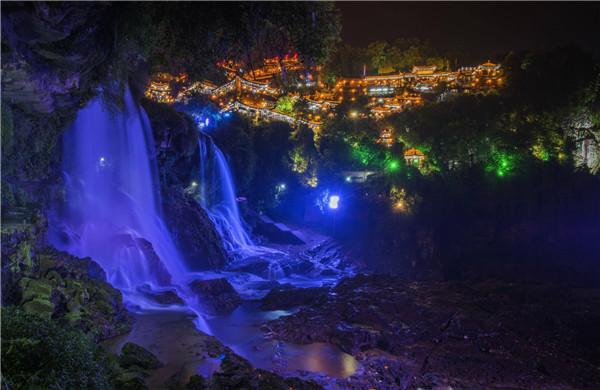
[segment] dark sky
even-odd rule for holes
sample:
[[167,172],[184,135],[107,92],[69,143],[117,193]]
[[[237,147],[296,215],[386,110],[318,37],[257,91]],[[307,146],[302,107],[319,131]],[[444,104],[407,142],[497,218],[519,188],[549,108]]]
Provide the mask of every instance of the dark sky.
[[450,50],[457,53],[461,62],[482,61],[486,59],[500,60],[509,50],[542,49],[573,42],[597,54],[600,50],[600,3],[536,3],[498,2],[494,3],[452,2],[441,3],[429,2],[365,2],[335,2],[342,13],[342,38],[344,42],[354,45],[363,46],[375,40],[393,40],[398,37],[416,37],[430,41],[432,45],[443,52]]

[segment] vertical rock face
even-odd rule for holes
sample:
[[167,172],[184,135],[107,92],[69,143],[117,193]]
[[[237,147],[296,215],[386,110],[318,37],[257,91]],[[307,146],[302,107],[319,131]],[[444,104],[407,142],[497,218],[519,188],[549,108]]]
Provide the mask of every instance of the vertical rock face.
[[171,186],[163,198],[163,202],[165,219],[176,245],[186,260],[189,269],[199,270],[221,268],[227,263],[227,256],[223,248],[222,241],[206,211],[202,209],[194,199],[180,189]]
[[2,93],[3,179],[35,180],[59,177],[57,167],[60,155],[58,148],[61,132],[73,119],[78,106],[87,100],[107,71],[104,67],[109,49],[99,29],[87,27],[87,22],[94,26],[103,17],[106,7],[80,4],[51,4],[39,2],[2,4]]
[[198,181],[198,148],[197,144],[198,134],[195,123],[185,114],[178,112],[171,107],[144,99],[143,104],[151,123],[155,139],[160,180],[163,194],[162,198],[165,221],[181,254],[185,257],[188,267],[195,270],[213,269],[223,267],[227,262],[227,257],[222,241],[206,211],[199,206],[197,201],[184,190],[189,187],[192,181]]

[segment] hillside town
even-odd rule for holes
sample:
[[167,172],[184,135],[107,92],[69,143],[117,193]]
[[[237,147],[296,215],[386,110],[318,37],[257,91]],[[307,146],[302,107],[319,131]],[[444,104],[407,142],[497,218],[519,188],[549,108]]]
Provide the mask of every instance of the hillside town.
[[[348,114],[352,117],[368,116],[378,119],[422,104],[427,100],[445,100],[449,95],[483,93],[495,90],[504,84],[504,72],[500,65],[488,61],[478,66],[462,67],[454,71],[441,71],[435,65],[423,66],[414,66],[410,72],[402,72],[380,75],[368,75],[353,78],[339,77],[334,84],[329,85],[319,80],[319,68],[307,69],[295,55],[278,58],[265,59],[262,66],[253,70],[244,69],[241,64],[230,61],[222,61],[217,64],[227,78],[227,82],[217,85],[209,80],[193,81],[185,74],[175,76],[167,73],[156,73],[147,87],[146,96],[155,101],[165,103],[183,102],[193,95],[205,95],[218,106],[222,112],[235,111],[260,121],[278,120],[294,124],[304,124],[316,130],[326,119],[334,116],[334,109],[344,102],[354,102],[365,101],[365,111],[361,113],[353,111]],[[294,109],[297,101],[304,101],[307,109],[305,113]],[[280,81],[283,73],[289,81],[293,73],[298,82],[285,84]],[[288,98],[292,104],[286,108],[277,103]]]

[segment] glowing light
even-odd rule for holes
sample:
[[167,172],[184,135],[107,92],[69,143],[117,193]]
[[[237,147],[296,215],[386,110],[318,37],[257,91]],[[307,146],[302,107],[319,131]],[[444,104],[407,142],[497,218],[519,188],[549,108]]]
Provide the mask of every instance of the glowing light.
[[393,172],[398,170],[400,166],[399,161],[395,160],[392,160],[388,162],[387,166],[388,170]]
[[192,181],[191,186],[193,187],[197,187],[198,185],[199,184],[195,181]]
[[338,209],[340,197],[337,195],[333,195],[329,197],[328,207],[331,209]]
[[358,118],[358,112],[356,111],[351,111],[349,114],[351,118],[356,119],[354,118]]
[[345,181],[347,182],[351,182],[352,180],[353,179],[349,176],[346,176]]

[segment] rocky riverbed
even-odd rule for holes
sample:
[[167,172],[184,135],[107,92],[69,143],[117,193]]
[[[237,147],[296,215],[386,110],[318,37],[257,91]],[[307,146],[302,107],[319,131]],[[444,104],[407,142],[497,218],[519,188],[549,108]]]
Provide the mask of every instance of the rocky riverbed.
[[[347,389],[382,388],[411,388],[526,389],[536,388],[555,389],[594,389],[600,381],[600,346],[597,330],[600,326],[600,290],[558,286],[488,283],[408,282],[395,276],[355,276],[343,280],[325,296],[316,293],[313,302],[304,302],[305,306],[294,314],[273,320],[262,328],[273,338],[301,344],[319,342],[329,343],[352,355],[360,362],[361,368],[350,378],[331,380],[335,387]],[[270,308],[288,305],[289,297],[284,297],[285,291],[266,296],[265,302]],[[299,291],[287,290],[288,295],[298,296]]]

